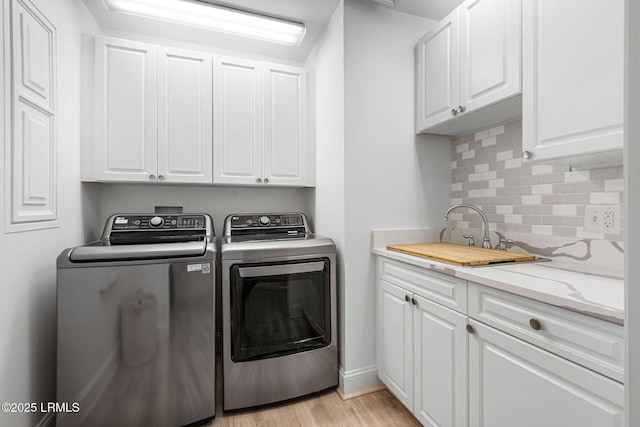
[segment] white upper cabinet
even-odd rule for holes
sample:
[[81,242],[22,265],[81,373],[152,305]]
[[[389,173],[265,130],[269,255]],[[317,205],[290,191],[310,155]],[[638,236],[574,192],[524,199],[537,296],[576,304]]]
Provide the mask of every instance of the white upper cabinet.
[[212,61],[211,56],[203,53],[158,47],[158,123],[157,168],[158,180],[169,182],[212,183]]
[[95,179],[99,181],[202,183],[212,183],[212,60],[210,55],[179,49],[164,48],[150,44],[106,37],[97,37],[95,45],[95,127]]
[[262,83],[260,62],[236,58],[216,57],[214,68],[215,79],[214,84],[214,127],[215,131],[214,160],[214,183],[227,184],[258,184],[262,182]]
[[266,185],[285,186],[304,186],[308,184],[308,153],[306,129],[307,116],[306,72],[303,68],[232,58],[216,57],[214,76],[214,133],[214,184]]
[[155,46],[144,43],[105,37],[97,37],[95,49],[95,109],[96,119],[95,176],[98,181],[156,181],[157,134],[156,107],[156,53]]
[[523,155],[525,162],[561,163],[577,167],[592,167],[622,164],[623,130],[624,48],[624,0],[594,0],[587,2],[575,0],[557,1],[523,0]]
[[307,101],[306,92],[306,71],[302,68],[266,63],[264,69],[264,182],[273,185],[279,185],[302,186],[306,184],[307,160],[307,132],[306,125],[307,121],[306,112]]
[[416,48],[417,101],[416,106],[416,122],[417,132],[455,135],[521,116],[521,102],[519,96],[521,92],[521,6],[519,1],[509,0],[467,0],[443,20],[431,31],[418,41]]

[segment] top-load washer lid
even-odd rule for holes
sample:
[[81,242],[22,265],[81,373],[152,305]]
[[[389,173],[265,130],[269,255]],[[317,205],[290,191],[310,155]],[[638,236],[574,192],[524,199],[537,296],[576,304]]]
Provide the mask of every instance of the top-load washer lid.
[[69,253],[69,261],[75,262],[111,261],[122,260],[136,260],[198,256],[204,255],[208,246],[213,244],[215,238],[211,216],[204,214],[182,214],[168,215],[146,214],[117,214],[111,216],[107,221],[100,241],[72,249]]

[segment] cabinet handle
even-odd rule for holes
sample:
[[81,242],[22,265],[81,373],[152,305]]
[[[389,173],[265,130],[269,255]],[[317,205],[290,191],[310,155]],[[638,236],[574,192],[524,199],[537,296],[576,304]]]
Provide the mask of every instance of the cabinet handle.
[[531,152],[529,151],[523,151],[522,156],[523,159],[526,160],[531,159],[533,156]]
[[530,325],[532,329],[537,331],[541,329],[541,325],[539,321],[535,319],[531,319],[529,322]]
[[405,295],[405,301],[409,302],[411,299],[408,295]]
[[463,113],[465,111],[465,107],[463,106],[459,106],[457,110],[459,114]]
[[467,324],[466,327],[467,332],[471,334],[475,333],[474,332],[474,328],[469,324]]
[[413,305],[417,305],[417,302],[415,298],[411,298],[411,302]]
[[149,176],[149,180],[154,180],[152,181],[156,180],[156,179],[155,175],[151,174]]
[[158,178],[159,181],[164,181],[165,179],[166,178],[162,175],[159,175]]
[[269,183],[269,179],[267,178],[265,178],[264,181],[265,184],[268,184]]
[[458,110],[454,108],[454,109],[451,110],[451,114],[454,116],[457,116],[458,112]]
[[261,178],[257,178],[256,181],[258,184],[262,183],[262,179]]

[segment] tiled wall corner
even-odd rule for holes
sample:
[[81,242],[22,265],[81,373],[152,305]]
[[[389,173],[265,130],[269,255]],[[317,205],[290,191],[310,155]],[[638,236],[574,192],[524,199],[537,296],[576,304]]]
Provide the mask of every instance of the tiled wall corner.
[[[513,232],[604,240],[622,240],[621,234],[609,235],[584,231],[585,206],[593,204],[623,204],[623,174],[622,167],[574,171],[565,166],[549,165],[523,165],[521,160],[522,150],[522,122],[518,120],[458,138],[452,139],[452,204],[467,203],[479,206],[487,215],[492,231]],[[453,226],[460,228],[481,228],[482,224],[478,215],[472,211],[466,212],[461,210],[451,216]]]

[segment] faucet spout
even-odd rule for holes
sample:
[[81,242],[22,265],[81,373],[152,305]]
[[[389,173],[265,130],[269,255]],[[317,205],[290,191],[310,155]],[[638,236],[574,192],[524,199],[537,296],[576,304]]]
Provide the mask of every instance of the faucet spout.
[[445,213],[443,219],[448,222],[448,217],[451,211],[455,209],[462,208],[466,208],[471,209],[477,212],[481,217],[483,221],[484,231],[484,239],[483,237],[482,247],[485,248],[491,249],[489,234],[489,229],[488,220],[485,214],[481,209],[474,205],[468,204],[457,204],[450,207]]

